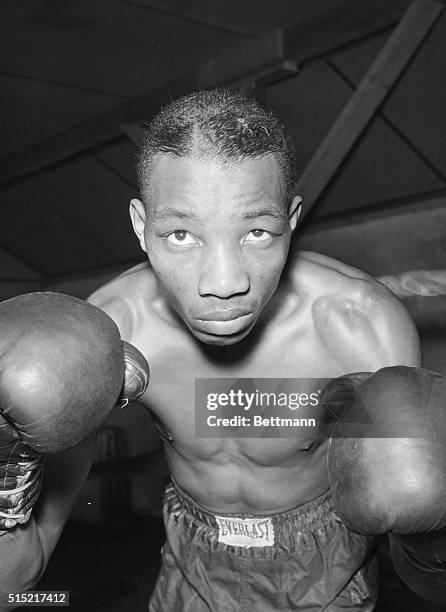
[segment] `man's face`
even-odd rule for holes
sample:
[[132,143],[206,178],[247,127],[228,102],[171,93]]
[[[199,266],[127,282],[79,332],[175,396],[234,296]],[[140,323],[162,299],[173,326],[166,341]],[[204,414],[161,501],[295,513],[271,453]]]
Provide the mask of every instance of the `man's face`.
[[291,232],[296,223],[299,198],[287,209],[280,171],[274,155],[227,164],[216,159],[159,155],[155,158],[149,182],[145,194],[146,208],[137,199],[131,202],[132,221],[142,247],[148,256],[163,296],[184,322],[194,336],[204,343],[216,345],[228,345],[238,342],[249,333],[263,309],[275,291],[288,254]]

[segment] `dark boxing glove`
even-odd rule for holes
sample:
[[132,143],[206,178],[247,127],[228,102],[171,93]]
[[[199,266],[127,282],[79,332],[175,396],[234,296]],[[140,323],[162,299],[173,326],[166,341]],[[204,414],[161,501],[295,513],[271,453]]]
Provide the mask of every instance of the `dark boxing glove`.
[[120,398],[123,408],[132,401],[143,395],[148,386],[150,377],[150,371],[149,366],[146,360],[139,350],[134,345],[122,340],[124,356],[124,384],[121,391]]
[[135,347],[126,342],[122,342],[116,325],[103,311],[83,301],[66,295],[54,293],[34,293],[16,297],[0,304],[0,529],[8,529],[28,520],[33,506],[38,496],[42,477],[43,455],[62,451],[78,444],[96,430],[119,399],[125,404],[145,392],[149,378],[149,368],[145,359]]
[[424,369],[399,366],[384,368],[374,374],[360,373],[340,378],[329,384],[322,394],[321,400],[337,418],[329,444],[328,457],[329,480],[337,513],[350,530],[365,534],[389,533],[392,555],[395,567],[402,579],[420,595],[437,603],[445,603],[446,597],[446,378]]

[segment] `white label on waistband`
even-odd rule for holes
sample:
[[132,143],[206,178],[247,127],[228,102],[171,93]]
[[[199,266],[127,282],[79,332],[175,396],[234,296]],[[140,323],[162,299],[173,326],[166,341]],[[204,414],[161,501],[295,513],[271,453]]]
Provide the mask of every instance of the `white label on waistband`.
[[251,547],[259,547],[272,546],[274,543],[274,531],[272,519],[267,517],[257,518],[241,518],[229,516],[215,516],[219,530],[219,534],[218,541],[230,545],[248,548]]

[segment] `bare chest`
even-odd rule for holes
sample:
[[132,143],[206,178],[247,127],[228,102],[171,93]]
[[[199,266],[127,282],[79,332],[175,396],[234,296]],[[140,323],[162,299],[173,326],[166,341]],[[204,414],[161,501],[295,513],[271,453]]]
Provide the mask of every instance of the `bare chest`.
[[[228,417],[239,415],[247,419],[253,417],[252,402],[257,401],[259,396],[253,397],[256,391],[270,393],[268,417],[278,415],[299,418],[295,396],[290,398],[295,404],[284,405],[292,392],[300,391],[307,394],[316,393],[321,389],[321,380],[341,374],[339,366],[309,334],[288,334],[281,338],[279,334],[264,340],[261,346],[241,357],[218,360],[190,347],[171,344],[158,351],[150,361],[152,375],[150,387],[143,401],[152,412],[163,435],[190,450],[207,456],[211,450],[215,453],[223,449],[237,449],[250,455],[259,453],[259,438],[263,438],[260,445],[262,457],[266,460],[277,453],[277,440],[273,439],[275,430],[243,429],[248,435],[249,440],[241,436],[230,439],[197,439],[197,422],[204,419],[203,412],[206,408],[198,400],[197,392],[206,381],[225,380],[233,388],[246,390],[251,399],[237,398],[225,408],[224,413]],[[287,454],[297,447],[304,447],[319,436],[319,425],[323,420],[321,413],[310,406],[304,411],[306,417],[316,416],[316,427],[299,438],[295,428],[281,444],[281,453]],[[281,406],[275,405],[279,393]],[[285,386],[281,381],[293,381]],[[283,429],[275,436],[282,437]],[[216,393],[225,385],[215,388]],[[240,408],[240,399],[244,406]]]

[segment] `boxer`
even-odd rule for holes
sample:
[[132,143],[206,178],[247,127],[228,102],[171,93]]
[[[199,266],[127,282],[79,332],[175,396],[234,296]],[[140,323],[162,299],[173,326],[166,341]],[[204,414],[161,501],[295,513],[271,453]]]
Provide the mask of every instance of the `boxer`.
[[[333,433],[329,449],[324,418],[308,437],[264,438],[200,438],[195,435],[194,381],[198,378],[304,378],[316,381],[362,371],[348,383],[336,381],[322,394],[322,407],[329,416],[355,405],[361,390],[378,385],[386,415],[408,414],[406,396],[400,392],[412,377],[400,375],[399,367],[415,375],[421,388],[430,375],[420,369],[420,350],[416,330],[405,309],[392,294],[365,273],[317,253],[302,252],[288,259],[291,237],[299,218],[301,199],[295,192],[296,170],[291,143],[278,119],[249,99],[226,90],[196,93],[168,104],[147,126],[138,164],[141,199],[129,204],[134,231],[148,259],[98,290],[88,300],[115,321],[122,339],[132,344],[150,362],[152,382],[140,399],[150,410],[162,438],[172,477],[165,496],[164,512],[167,540],[162,552],[162,568],[148,608],[151,612],[251,610],[374,610],[376,594],[373,534],[391,530],[396,545],[395,566],[408,581],[407,567],[414,568],[419,580],[434,572],[438,581],[409,580],[410,587],[435,601],[442,579],[439,550],[426,543],[424,531],[432,531],[437,546],[437,531],[443,527],[440,506],[443,461],[439,458],[435,472],[439,493],[434,496],[432,478],[424,507],[422,481],[414,488],[412,478],[397,480],[405,454],[393,453],[395,438],[385,438],[386,456],[378,443],[357,453],[361,435],[348,440]],[[381,491],[379,513],[373,504],[374,489],[387,472],[394,469],[393,480],[400,482],[399,499],[405,502],[396,521],[395,498],[385,499],[385,486]],[[433,410],[429,393],[423,393],[424,407],[413,394],[409,412],[441,415],[438,399]],[[426,458],[425,463],[411,462],[415,476],[417,463],[425,474],[437,453],[407,444],[406,453]],[[399,387],[390,404],[382,384],[382,371],[389,388]],[[406,504],[416,497],[418,511],[410,518]],[[59,519],[67,513],[55,503],[50,506]],[[419,519],[423,512],[431,518],[426,526]],[[369,417],[377,418],[366,401]],[[394,460],[383,464],[383,455]]]
[[[336,513],[327,466],[327,439],[320,427],[307,436],[272,438],[205,438],[195,436],[194,380],[200,378],[314,378],[314,392],[320,378],[336,378],[350,372],[373,372],[391,366],[419,367],[420,359],[419,341],[413,324],[401,303],[387,289],[363,272],[317,253],[301,252],[288,259],[291,238],[298,221],[302,200],[295,191],[296,169],[291,141],[276,116],[239,94],[219,90],[192,94],[169,104],[147,125],[137,165],[141,200],[131,200],[130,213],[134,230],[148,261],[133,268],[95,292],[89,299],[115,320],[123,338],[135,345],[151,363],[152,382],[142,400],[151,412],[162,439],[173,480],[166,490],[164,512],[167,540],[162,552],[162,568],[149,605],[150,612],[252,610],[373,610],[376,597],[376,568],[374,563],[373,530],[363,532],[354,520],[348,528]],[[331,476],[336,482],[335,470],[332,463]],[[416,581],[408,584],[417,591]]]

